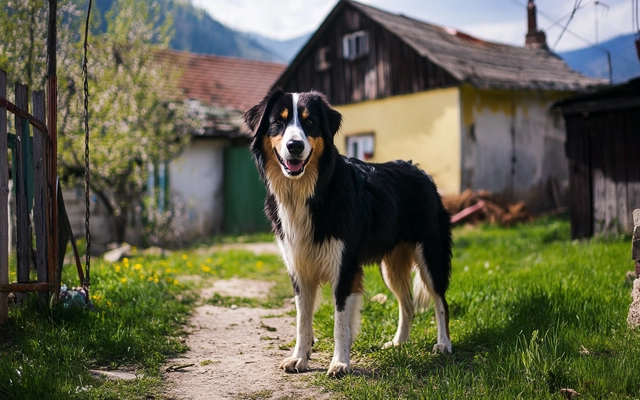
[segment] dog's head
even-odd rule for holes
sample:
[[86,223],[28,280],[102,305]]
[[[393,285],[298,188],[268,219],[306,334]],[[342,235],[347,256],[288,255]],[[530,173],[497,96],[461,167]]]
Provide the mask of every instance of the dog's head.
[[290,179],[299,179],[305,175],[305,171],[310,170],[317,176],[318,165],[323,153],[328,146],[334,147],[333,139],[340,127],[342,118],[340,114],[329,105],[325,97],[320,92],[286,93],[279,89],[271,92],[257,105],[248,110],[244,116],[246,124],[255,133],[251,149],[263,179],[268,177],[264,174],[270,170],[273,172],[277,164],[283,176]]

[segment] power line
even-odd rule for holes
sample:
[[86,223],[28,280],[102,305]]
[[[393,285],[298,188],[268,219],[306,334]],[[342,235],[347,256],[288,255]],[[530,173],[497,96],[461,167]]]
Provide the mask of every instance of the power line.
[[569,18],[558,38],[556,42],[552,48],[552,51],[554,51],[557,45],[561,39],[567,29],[575,14],[580,6],[581,0],[576,0],[572,11],[570,14]]

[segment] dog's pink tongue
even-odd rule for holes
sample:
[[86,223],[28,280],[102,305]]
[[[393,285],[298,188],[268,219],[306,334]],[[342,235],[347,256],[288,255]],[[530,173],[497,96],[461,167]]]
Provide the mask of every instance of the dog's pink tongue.
[[288,160],[285,162],[287,169],[288,169],[292,172],[297,172],[302,168],[303,164],[304,163],[300,160]]

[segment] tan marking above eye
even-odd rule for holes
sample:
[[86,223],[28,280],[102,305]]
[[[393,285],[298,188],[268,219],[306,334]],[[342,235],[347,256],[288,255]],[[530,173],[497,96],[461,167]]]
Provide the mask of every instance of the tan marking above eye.
[[288,114],[289,112],[287,108],[286,108],[281,111],[280,115],[283,120],[286,120],[288,116]]
[[308,117],[309,119],[310,112],[309,114],[309,110],[305,108],[306,109],[303,109],[301,114],[303,119],[305,119],[305,121]]

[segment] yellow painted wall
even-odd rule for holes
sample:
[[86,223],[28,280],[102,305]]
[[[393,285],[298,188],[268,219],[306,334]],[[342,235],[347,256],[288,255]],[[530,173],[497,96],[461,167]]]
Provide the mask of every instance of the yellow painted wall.
[[373,132],[375,143],[374,157],[368,161],[377,163],[400,159],[411,160],[433,177],[441,194],[459,194],[461,182],[460,165],[460,144],[461,120],[459,87],[453,87],[346,105],[335,107],[343,116],[343,123],[341,131],[335,138],[335,143],[342,154],[346,154],[346,136]]

